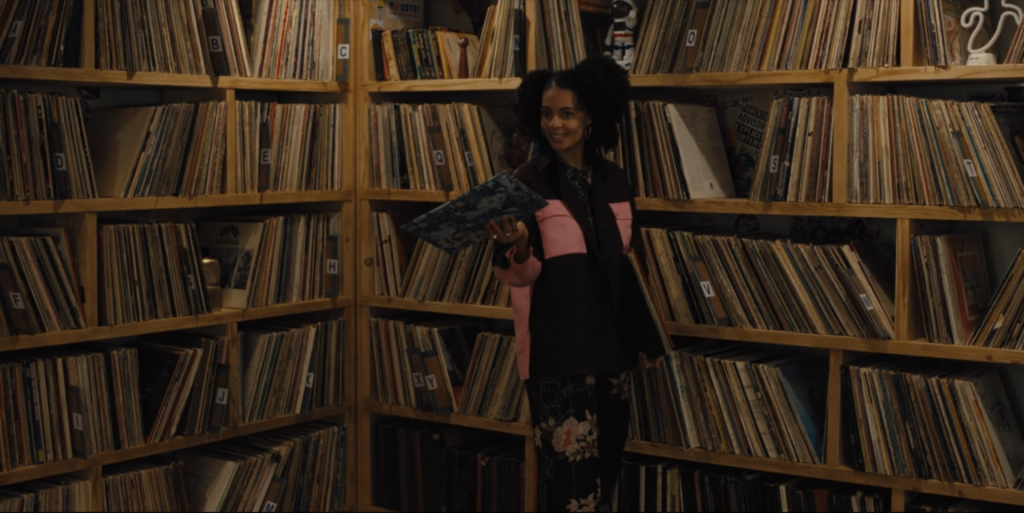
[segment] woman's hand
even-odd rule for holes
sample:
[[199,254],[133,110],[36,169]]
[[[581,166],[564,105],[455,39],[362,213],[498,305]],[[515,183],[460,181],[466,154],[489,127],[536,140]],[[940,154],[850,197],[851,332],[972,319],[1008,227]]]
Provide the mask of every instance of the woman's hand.
[[529,255],[528,240],[529,235],[527,226],[521,221],[516,221],[512,216],[504,216],[500,219],[491,221],[484,227],[495,242],[501,244],[510,244],[515,245],[516,251],[514,259],[517,264],[525,263]]
[[640,368],[643,370],[648,370],[654,368],[660,367],[663,358],[659,357],[653,363],[648,360],[646,354],[640,351],[639,356]]
[[502,218],[490,221],[485,228],[497,244],[514,244],[518,243],[520,239],[526,240],[528,237],[528,230],[523,222],[517,221],[511,216],[503,216]]

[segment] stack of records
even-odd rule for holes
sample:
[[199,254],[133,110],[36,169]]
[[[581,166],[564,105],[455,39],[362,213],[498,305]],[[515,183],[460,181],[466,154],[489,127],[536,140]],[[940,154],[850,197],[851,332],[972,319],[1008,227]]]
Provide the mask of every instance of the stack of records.
[[[5,157],[0,167],[0,200],[10,201],[73,199],[88,199],[97,197],[92,164],[87,143],[80,99],[65,96],[0,91],[4,100],[0,104],[0,154]],[[27,145],[25,138],[36,143]]]
[[1020,392],[1024,387],[1020,373],[1002,372],[997,368],[958,364],[953,366],[878,355],[842,367],[844,417],[847,422],[846,428],[852,442],[853,467],[871,473],[1002,488],[1012,488],[1024,465],[1024,441],[1016,415]]
[[209,297],[200,269],[199,242],[195,225],[188,223],[162,223],[158,224],[113,224],[100,226],[100,248],[102,267],[101,310],[107,325],[125,324],[210,313]]
[[1007,271],[1005,276],[988,307],[987,312],[977,325],[969,341],[969,345],[987,347],[1019,350],[1024,349],[1024,336],[1020,333],[1024,326],[1020,323],[1007,321],[1023,318],[1024,297],[1024,250],[1020,250]]
[[919,300],[924,315],[927,338],[929,342],[946,344],[967,345],[985,313],[992,295],[984,247],[980,233],[921,235],[912,236],[911,246],[917,277]]
[[240,193],[265,192],[272,191],[281,192],[341,189],[343,105],[339,104],[291,104],[238,101],[236,105],[236,125],[238,129],[236,191]]
[[618,489],[612,501],[616,511],[720,511],[743,512],[774,511],[888,511],[890,490],[866,488],[775,474],[769,474],[631,455],[624,460]]
[[474,245],[456,254],[450,254],[420,239],[417,243],[411,257],[404,277],[401,297],[412,300],[491,306],[510,306],[510,288],[494,276],[493,269],[494,245],[491,241]]
[[829,202],[831,195],[832,144],[832,99],[828,97],[801,97],[794,96],[775,100],[772,105],[766,130],[765,150],[760,153],[750,196],[751,201]]
[[95,164],[98,194],[102,197],[188,196],[218,194],[222,192],[225,166],[227,102],[205,102],[197,104],[183,103],[144,107],[128,107],[98,110],[93,113],[87,126],[87,133]]
[[506,149],[515,134],[516,120],[509,108],[460,103],[446,104],[403,104],[381,103],[369,105],[369,126],[372,162],[371,186],[376,188],[426,190],[467,190],[486,181],[497,173],[511,169],[513,165],[506,159]]
[[587,57],[584,36],[584,32],[580,15],[580,6],[581,0],[560,0],[539,3],[541,14],[541,20],[537,29],[536,52],[541,60],[538,64],[538,68],[556,71],[571,69]]
[[160,459],[134,461],[104,468],[103,486],[104,490],[104,512],[131,512],[136,511],[159,512],[192,511],[185,479],[185,472],[182,462]]
[[0,230],[0,287],[5,293],[0,301],[0,336],[29,335],[84,328],[85,324],[79,292],[79,284],[68,232],[62,228],[7,228]]
[[635,74],[686,73],[694,71],[701,43],[705,34],[711,2],[704,0],[662,1],[648,1],[641,19],[636,42],[636,56],[630,71]]
[[[335,80],[336,46],[330,43],[335,41],[336,26],[339,22],[338,2],[328,1],[282,0],[258,0],[250,2],[239,2],[253,11],[243,13],[242,20],[251,21],[252,25],[246,24],[244,38],[237,39],[244,51],[244,42],[251,42],[251,76],[263,78],[309,80],[327,82]],[[233,0],[223,3],[230,4]]]
[[0,63],[5,65],[74,67],[78,65],[78,40],[82,18],[83,3],[73,0],[53,0],[49,2],[9,1],[0,4],[0,33],[5,36],[0,41]]
[[1024,182],[1021,177],[1024,165],[1024,106],[1020,104],[997,104],[916,98],[904,96],[858,96],[851,97],[850,133],[853,143],[850,150],[849,200],[855,203],[871,203],[996,208],[1024,208]]
[[[688,348],[670,353],[665,363],[657,368],[634,374],[634,394],[631,431],[635,439],[731,454],[815,464],[823,463],[825,404],[828,364],[827,359],[755,347],[707,343],[704,347]],[[714,390],[710,396],[704,390]]]
[[479,333],[468,368],[464,393],[459,405],[463,414],[495,419],[505,421],[529,422],[529,411],[526,402],[525,387],[518,373],[516,340],[514,336],[491,333]]
[[240,331],[242,372],[241,403],[239,407],[241,422],[248,423],[307,412],[317,407],[339,404],[342,396],[342,319],[319,321],[299,318],[246,326]]
[[887,68],[897,66],[900,34],[900,3],[886,0],[860,0],[856,3],[848,64],[848,68]]
[[702,41],[697,67],[700,72],[727,72],[817,69],[840,69],[844,63],[849,40],[849,30],[854,4],[854,0],[824,0],[805,2],[781,2],[774,0],[721,0],[712,3],[706,34]]
[[77,480],[58,477],[24,483],[0,489],[0,511],[9,512],[34,512],[38,511],[53,512],[76,512],[89,511],[92,507],[92,496],[91,483],[87,480]]

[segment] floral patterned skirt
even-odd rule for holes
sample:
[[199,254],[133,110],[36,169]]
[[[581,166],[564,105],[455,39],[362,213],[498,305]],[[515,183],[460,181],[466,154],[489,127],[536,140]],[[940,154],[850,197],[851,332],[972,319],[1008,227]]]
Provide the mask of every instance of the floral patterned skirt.
[[602,505],[609,505],[620,471],[628,430],[630,412],[628,382],[628,373],[620,376],[576,376],[531,378],[525,382],[534,426],[535,442],[537,449],[538,511],[596,511]]

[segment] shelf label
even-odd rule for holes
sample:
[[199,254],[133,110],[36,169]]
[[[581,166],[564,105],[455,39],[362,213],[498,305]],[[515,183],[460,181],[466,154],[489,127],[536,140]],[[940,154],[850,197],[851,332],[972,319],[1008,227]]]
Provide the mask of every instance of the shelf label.
[[216,404],[225,405],[228,403],[228,389],[222,387],[217,389],[217,394],[215,400]]
[[779,156],[774,154],[771,158],[770,163],[770,173],[774,174],[778,171],[779,163]]
[[271,149],[267,148],[260,149],[260,165],[269,165],[271,162]]
[[53,158],[53,165],[55,170],[60,171],[67,171],[67,162],[65,153],[54,153]]
[[874,309],[874,308],[870,300],[867,295],[868,294],[859,294],[860,297],[866,309],[870,311]]
[[21,310],[24,310],[25,308],[22,295],[17,292],[10,292],[10,295],[13,308]]
[[518,35],[514,35],[513,38],[513,50],[516,51],[520,51],[520,36]]
[[350,44],[338,44],[337,60],[348,60],[350,56]]
[[306,379],[306,385],[305,383],[306,388],[312,388],[314,383],[315,374],[313,373],[308,373]]
[[701,281],[700,286],[703,293],[706,298],[711,298],[715,296],[712,285],[710,281]]
[[435,163],[440,166],[445,166],[445,161],[444,152],[441,150],[433,150],[433,156]]
[[211,52],[223,53],[223,46],[222,41],[220,36],[209,36],[209,47]]
[[467,167],[474,167],[474,164],[473,155],[471,151],[466,151],[464,154]]
[[338,259],[327,259],[327,273],[331,275],[337,275],[338,273],[339,262]]
[[196,286],[195,279],[193,274],[187,274],[187,278],[188,286],[189,290],[195,290]]
[[426,376],[426,385],[428,389],[432,391],[438,389],[437,381],[435,375],[431,374]]
[[263,509],[263,513],[272,513],[276,511],[278,506],[277,505],[277,504],[273,502],[267,501]]
[[19,20],[12,23],[11,27],[8,33],[8,38],[17,38],[20,34],[20,30],[23,24],[23,20]]
[[975,179],[978,175],[975,169],[973,162],[968,159],[964,159],[964,163],[968,176]]
[[417,372],[412,375],[415,388],[423,388],[425,385],[424,381],[423,374]]
[[77,431],[84,431],[83,420],[83,416],[79,413],[72,413],[73,429]]
[[696,29],[692,29],[688,31],[686,38],[686,47],[691,47],[695,46],[697,42],[698,30]]

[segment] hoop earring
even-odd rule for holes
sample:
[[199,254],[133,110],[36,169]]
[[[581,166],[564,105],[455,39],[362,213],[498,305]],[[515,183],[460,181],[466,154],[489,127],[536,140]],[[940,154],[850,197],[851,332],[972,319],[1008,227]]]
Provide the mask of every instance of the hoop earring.
[[591,135],[592,131],[592,125],[588,125],[586,128],[584,135],[584,139],[589,139]]

